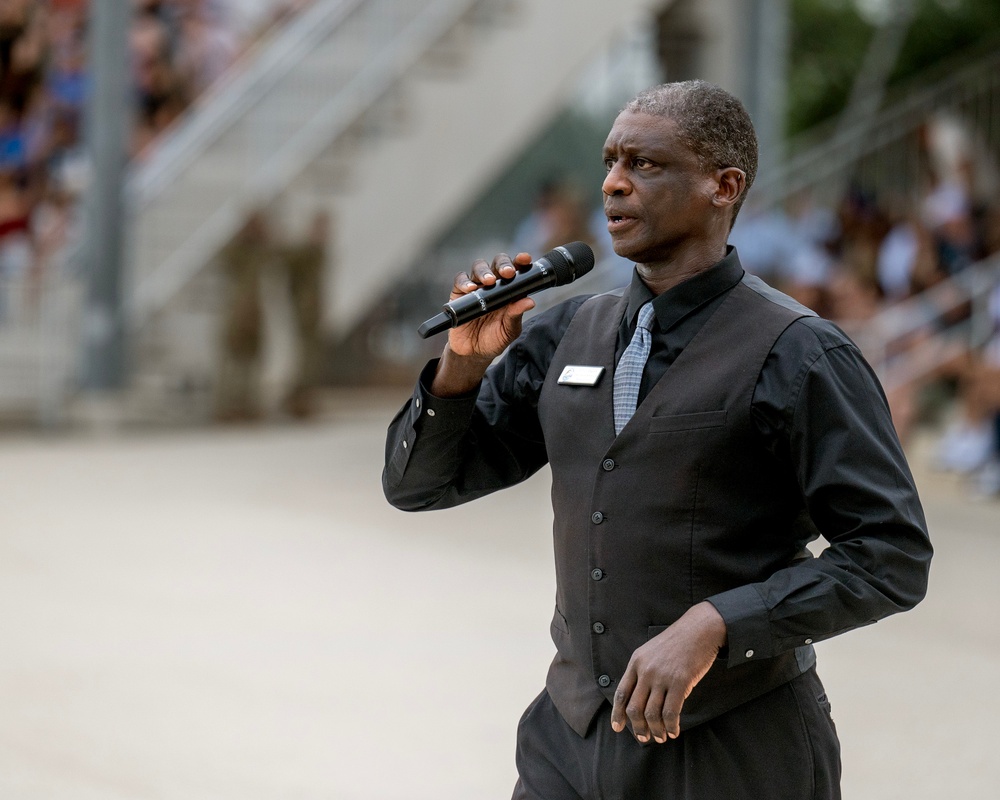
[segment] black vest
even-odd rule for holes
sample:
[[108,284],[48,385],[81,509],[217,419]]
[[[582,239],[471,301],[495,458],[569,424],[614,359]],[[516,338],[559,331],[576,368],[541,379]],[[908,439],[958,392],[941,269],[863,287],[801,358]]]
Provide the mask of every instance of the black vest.
[[[766,451],[751,417],[751,400],[760,370],[775,341],[790,323],[810,312],[751,276],[744,277],[650,392],[619,436],[614,435],[612,391],[616,336],[628,299],[615,293],[590,298],[577,312],[553,357],[537,409],[551,466],[557,594],[551,632],[558,651],[547,676],[547,689],[563,717],[582,736],[605,699],[610,700],[634,650],[680,617],[690,606],[723,591],[761,581],[788,564],[800,553],[802,539],[795,522],[804,505],[790,466]],[[815,663],[811,646],[730,668],[720,659],[685,701],[681,729],[690,728],[785,683]],[[605,372],[596,387],[560,385],[557,380],[566,365],[604,366]]]

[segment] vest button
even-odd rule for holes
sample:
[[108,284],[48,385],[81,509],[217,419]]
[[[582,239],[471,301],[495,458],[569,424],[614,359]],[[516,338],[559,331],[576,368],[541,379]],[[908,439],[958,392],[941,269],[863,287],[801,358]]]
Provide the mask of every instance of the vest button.
[[591,576],[594,581],[600,581],[604,576],[603,570],[599,568],[595,568],[591,573]]
[[605,631],[605,627],[603,623],[599,622],[595,622],[592,626],[593,632],[597,634],[603,634]]
[[611,678],[606,674],[602,674],[598,679],[598,684],[603,688],[607,688],[611,683]]
[[592,514],[591,520],[593,524],[600,524],[604,521],[604,517],[603,512],[597,511]]
[[605,471],[610,471],[614,469],[616,465],[614,461],[610,458],[603,461],[602,466]]

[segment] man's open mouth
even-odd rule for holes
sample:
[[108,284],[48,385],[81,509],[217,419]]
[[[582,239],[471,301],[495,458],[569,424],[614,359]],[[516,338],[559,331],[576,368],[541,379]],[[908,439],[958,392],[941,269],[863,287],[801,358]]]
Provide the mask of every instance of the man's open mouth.
[[607,214],[609,231],[620,229],[635,221],[635,218],[619,214]]

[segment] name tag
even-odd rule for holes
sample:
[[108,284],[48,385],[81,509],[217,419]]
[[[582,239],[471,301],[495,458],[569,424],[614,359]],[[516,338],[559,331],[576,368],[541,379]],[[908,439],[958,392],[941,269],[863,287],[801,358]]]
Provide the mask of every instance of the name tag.
[[558,379],[558,384],[563,385],[588,386],[596,386],[602,375],[605,369],[603,366],[590,366],[568,365],[563,370]]

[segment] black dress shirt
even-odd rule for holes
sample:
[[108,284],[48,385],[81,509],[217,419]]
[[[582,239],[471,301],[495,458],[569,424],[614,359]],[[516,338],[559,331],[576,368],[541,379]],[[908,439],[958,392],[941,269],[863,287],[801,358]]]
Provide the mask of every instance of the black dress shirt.
[[[922,598],[932,550],[913,480],[891,421],[887,402],[875,375],[855,345],[834,323],[807,315],[792,323],[775,342],[758,375],[750,410],[763,446],[792,470],[808,511],[803,541],[822,534],[832,545],[791,581],[787,577],[726,592],[712,600],[728,624],[730,645],[768,656],[801,639],[801,630],[814,631],[816,641],[912,606]],[[446,400],[429,394],[437,362],[426,365],[413,396],[392,422],[387,439],[384,491],[397,508],[412,510],[450,507],[524,480],[547,463],[544,437],[535,410],[551,357],[585,296],[569,300],[527,321],[521,336],[487,374],[478,392]],[[736,253],[731,247],[726,257],[710,269],[655,297],[634,272],[627,310],[619,328],[616,361],[631,339],[640,306],[651,299],[656,313],[651,350],[640,391],[640,402],[744,275]]]

